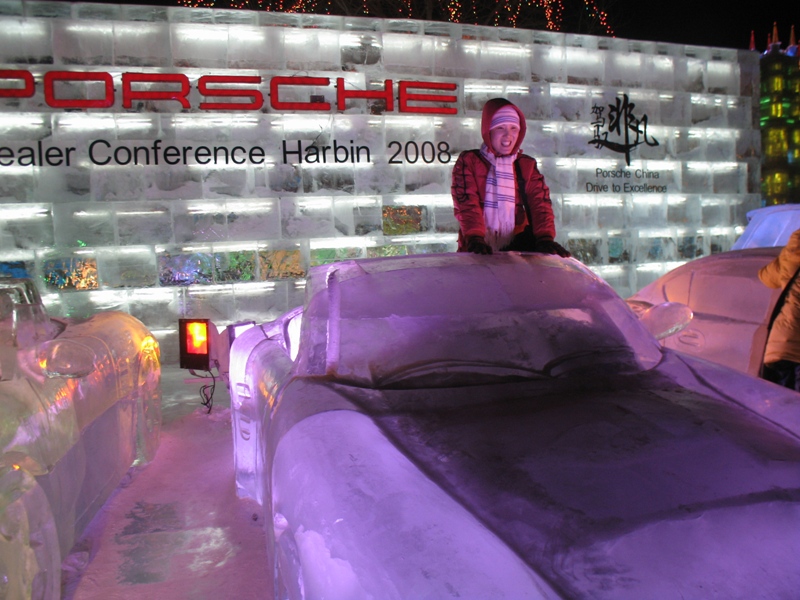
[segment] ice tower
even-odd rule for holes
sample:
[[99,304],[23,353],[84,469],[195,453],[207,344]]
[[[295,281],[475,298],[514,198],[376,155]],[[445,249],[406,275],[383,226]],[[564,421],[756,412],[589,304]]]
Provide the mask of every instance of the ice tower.
[[308,266],[347,258],[454,251],[457,231],[449,193],[450,172],[459,151],[478,146],[480,110],[486,99],[503,95],[522,107],[529,124],[524,150],[538,158],[552,193],[560,242],[626,296],[676,265],[699,256],[730,249],[749,209],[760,206],[760,136],[757,123],[759,60],[754,52],[447,23],[170,7],[3,0],[0,4],[0,272],[35,276],[49,311],[69,317],[115,307],[139,317],[161,340],[166,362],[177,361],[177,317],[208,317],[219,325],[250,318],[266,320],[301,302]]
[[[763,152],[762,175],[762,191],[767,204],[800,203],[800,66],[794,28],[792,25],[788,47],[784,51],[781,47],[777,24],[774,24],[766,49],[760,58],[761,82],[760,122]],[[755,44],[751,42],[751,49],[755,51]]]

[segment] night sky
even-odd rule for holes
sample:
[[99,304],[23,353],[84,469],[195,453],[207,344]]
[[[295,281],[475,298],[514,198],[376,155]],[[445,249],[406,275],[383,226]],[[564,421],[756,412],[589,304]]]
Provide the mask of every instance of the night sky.
[[609,4],[618,37],[696,45],[715,46],[742,49],[749,48],[751,30],[755,32],[756,49],[765,51],[768,34],[772,32],[772,23],[777,20],[779,37],[785,48],[788,43],[791,24],[795,26],[797,36],[800,41],[800,0],[751,0],[747,3],[721,0],[618,0]]
[[[599,0],[598,5],[607,7],[618,37],[696,45],[715,46],[742,49],[748,49],[751,29],[755,32],[756,47],[760,52],[766,49],[767,36],[771,31],[773,22],[778,21],[779,36],[785,47],[788,42],[790,26],[794,24],[800,40],[800,0],[750,0],[746,3],[734,0]],[[88,0],[109,3],[178,5],[177,0],[144,0],[125,2],[118,0]],[[569,7],[582,0],[563,0]]]

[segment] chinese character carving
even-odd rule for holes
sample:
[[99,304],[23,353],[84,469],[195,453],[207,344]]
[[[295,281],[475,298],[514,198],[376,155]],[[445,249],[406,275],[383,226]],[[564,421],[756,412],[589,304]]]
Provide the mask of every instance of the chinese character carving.
[[[616,97],[616,103],[608,105],[609,111],[607,121],[603,114],[605,108],[593,104],[592,111],[594,119],[591,123],[594,130],[594,138],[587,143],[592,144],[597,148],[606,147],[611,150],[625,155],[626,163],[629,167],[631,150],[643,143],[649,146],[659,146],[658,141],[647,133],[648,120],[647,115],[637,118],[634,113],[635,103],[629,101],[627,94],[623,94],[621,99]],[[602,131],[608,122],[608,131]],[[613,135],[613,139],[609,139],[609,135]]]

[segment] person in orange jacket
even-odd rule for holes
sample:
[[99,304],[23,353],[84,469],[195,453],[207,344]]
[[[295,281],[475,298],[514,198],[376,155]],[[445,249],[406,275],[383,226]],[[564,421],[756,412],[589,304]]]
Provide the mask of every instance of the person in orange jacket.
[[462,152],[453,169],[451,190],[455,215],[459,223],[458,250],[482,254],[511,250],[540,252],[568,257],[570,253],[555,241],[555,229],[554,216],[548,188],[534,158],[522,153],[520,147],[527,130],[525,119],[520,109],[506,99],[496,98],[488,101],[483,108],[481,126],[483,142],[481,148]]
[[786,288],[783,305],[775,318],[769,333],[764,358],[764,378],[800,392],[800,276],[796,276],[800,267],[800,228],[790,236],[787,243],[776,258],[759,271],[758,276],[762,283],[771,288]]

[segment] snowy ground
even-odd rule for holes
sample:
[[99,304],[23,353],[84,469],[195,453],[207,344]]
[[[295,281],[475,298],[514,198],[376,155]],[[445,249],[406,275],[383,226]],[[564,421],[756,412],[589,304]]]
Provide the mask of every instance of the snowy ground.
[[229,397],[224,384],[217,383],[212,412],[201,406],[199,390],[206,381],[193,379],[187,371],[168,366],[162,373],[164,424],[159,451],[155,460],[148,466],[134,470],[112,496],[64,564],[62,593],[65,600],[89,600],[166,599],[170,600],[271,599],[271,577],[266,571],[264,537],[257,504],[249,500],[238,500],[235,495]]

